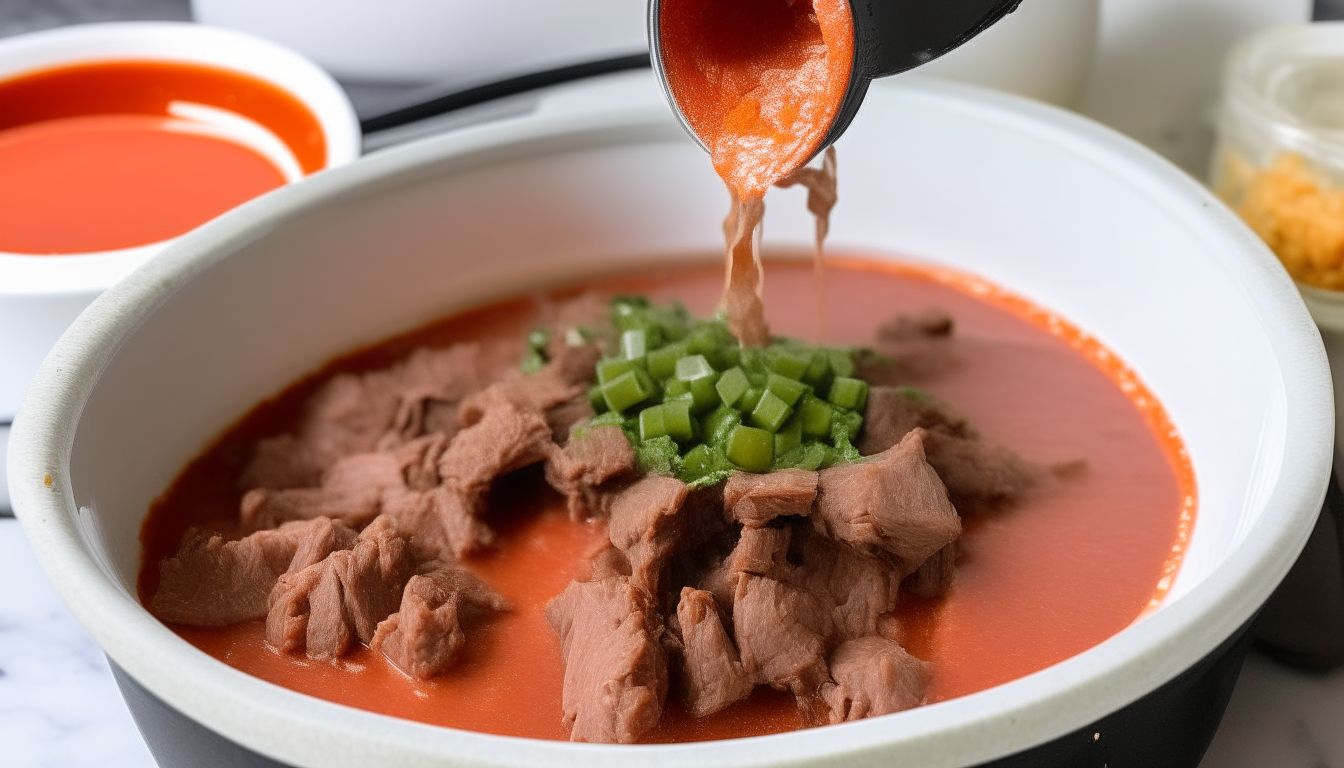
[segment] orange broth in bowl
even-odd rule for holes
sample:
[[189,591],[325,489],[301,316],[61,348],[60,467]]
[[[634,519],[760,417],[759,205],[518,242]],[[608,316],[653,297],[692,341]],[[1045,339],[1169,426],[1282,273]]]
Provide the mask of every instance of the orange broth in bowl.
[[229,139],[227,130],[209,130],[180,116],[174,105],[204,106],[268,132],[292,154],[301,174],[313,173],[326,165],[327,142],[317,118],[296,96],[250,75],[216,67],[178,62],[129,60],[84,63],[31,72],[0,81],[0,251],[36,255],[58,255],[106,251],[140,246],[176,237],[243,202],[286,183],[285,173],[269,158],[243,141]]
[[[975,278],[948,271],[856,257],[830,259],[826,326],[831,344],[872,344],[875,328],[896,312],[939,306],[957,319],[947,367],[914,376],[911,383],[956,406],[985,437],[1038,461],[1086,463],[1079,475],[1018,507],[965,518],[955,580],[945,596],[928,600],[902,594],[895,613],[904,647],[932,665],[927,702],[941,701],[1002,684],[1085,651],[1120,631],[1161,600],[1177,571],[1193,522],[1196,498],[1192,466],[1161,405],[1115,356],[1062,318]],[[246,673],[330,701],[432,724],[506,735],[563,740],[561,644],[544,617],[544,607],[572,579],[585,579],[591,554],[607,540],[603,523],[569,521],[562,498],[529,469],[501,479],[490,497],[489,522],[500,534],[493,548],[461,561],[510,603],[512,609],[481,621],[455,667],[433,680],[413,680],[367,646],[332,662],[285,654],[268,647],[262,621],[214,629],[174,626],[184,640]],[[255,440],[292,430],[308,396],[335,374],[385,367],[420,347],[444,347],[460,341],[518,339],[533,325],[540,309],[537,300],[522,298],[463,313],[337,360],[253,409],[188,466],[153,506],[140,534],[145,551],[138,589],[146,606],[157,589],[159,562],[173,553],[190,526],[235,530],[241,492],[235,484]],[[748,699],[707,717],[690,718],[670,695],[662,720],[644,741],[688,741],[767,734],[803,726],[791,696],[760,686]],[[643,293],[658,303],[676,297],[701,316],[713,311],[722,287],[720,268],[707,263],[606,279],[584,287],[608,294]],[[795,310],[812,302],[812,271],[804,261],[772,261],[769,320],[776,333],[809,336],[814,318]]]

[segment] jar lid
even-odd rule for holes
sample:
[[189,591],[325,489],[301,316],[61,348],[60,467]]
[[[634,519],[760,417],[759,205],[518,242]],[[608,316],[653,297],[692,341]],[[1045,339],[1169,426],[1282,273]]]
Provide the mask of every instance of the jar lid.
[[1344,22],[1319,22],[1275,27],[1255,35],[1236,47],[1227,60],[1224,85],[1224,130],[1251,129],[1270,134],[1263,137],[1282,149],[1289,149],[1336,166],[1344,167]]

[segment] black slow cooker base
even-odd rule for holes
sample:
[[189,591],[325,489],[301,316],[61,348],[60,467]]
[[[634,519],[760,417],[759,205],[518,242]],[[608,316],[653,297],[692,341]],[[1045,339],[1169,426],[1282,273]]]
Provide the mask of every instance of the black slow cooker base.
[[[977,768],[1196,768],[1211,741],[1224,712],[1251,642],[1245,625],[1219,647],[1185,672],[1141,699],[1091,725],[1034,748],[984,764]],[[133,717],[158,765],[164,768],[286,768],[285,765],[235,743],[196,722],[164,703],[109,660],[112,672]]]

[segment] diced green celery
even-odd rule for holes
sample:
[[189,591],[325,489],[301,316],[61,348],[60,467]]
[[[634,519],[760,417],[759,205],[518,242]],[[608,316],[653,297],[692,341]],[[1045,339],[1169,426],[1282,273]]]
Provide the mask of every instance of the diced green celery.
[[798,409],[803,435],[812,438],[829,438],[831,430],[831,426],[834,410],[830,405],[812,395],[805,395],[799,400]]
[[713,459],[709,446],[705,444],[699,444],[686,453],[682,460],[682,472],[681,479],[685,482],[691,482],[714,470]]
[[664,422],[664,411],[661,405],[647,407],[640,411],[638,419],[640,442],[647,442],[656,438],[667,436],[668,432]]
[[664,387],[665,399],[676,399],[690,395],[690,385],[686,382],[679,380],[674,377],[666,380]]
[[809,387],[804,383],[773,373],[768,375],[766,390],[785,402],[789,406],[795,405],[801,396],[809,392]]
[[751,386],[744,371],[739,367],[734,367],[725,371],[719,378],[715,386],[723,404],[731,406],[735,405],[740,398]]
[[530,348],[538,350],[546,349],[549,339],[549,331],[544,328],[537,328],[528,333],[527,341]]
[[738,401],[735,407],[744,414],[752,412],[759,403],[764,393],[764,389],[752,386],[744,393]]
[[848,377],[836,377],[832,383],[827,398],[834,405],[854,411],[862,411],[866,402],[868,391],[868,384],[861,380]]
[[724,347],[731,346],[736,342],[723,323],[716,321],[699,322],[685,338],[689,351],[693,354],[709,356]]
[[769,371],[769,362],[765,351],[758,348],[742,348],[739,352],[739,366],[749,375],[756,373],[764,375]]
[[833,462],[834,452],[830,447],[818,442],[806,442],[794,448],[782,456],[777,456],[772,465],[773,470],[792,468],[815,471],[829,465]]
[[677,361],[675,380],[687,384],[693,395],[693,405],[695,412],[702,413],[718,405],[720,399],[715,386],[718,375],[703,355],[691,355]]
[[660,382],[674,376],[676,361],[687,354],[686,344],[676,342],[648,352],[646,358],[647,369],[651,376]]
[[832,372],[837,376],[842,377],[852,377],[855,370],[851,352],[845,350],[827,350],[828,361]]
[[922,390],[909,386],[901,386],[897,388],[897,392],[905,398],[918,403],[927,403],[933,400],[933,396]]
[[774,435],[767,431],[745,426],[736,426],[730,434],[725,449],[726,457],[736,465],[749,472],[767,472],[773,461]]
[[734,409],[726,406],[722,406],[705,417],[703,424],[704,439],[707,444],[725,444],[732,430],[741,423],[741,415]]
[[658,383],[654,381],[644,368],[642,360],[634,361],[634,366],[632,370],[641,385],[648,394],[647,397],[661,399],[661,388]]
[[771,349],[769,353],[769,370],[782,376],[795,380],[801,380],[811,364],[811,353],[803,350],[784,347]]
[[588,389],[588,396],[589,402],[596,413],[601,414],[609,410],[601,389],[601,385],[595,384]]
[[801,419],[795,414],[785,422],[776,433],[774,452],[777,457],[783,455],[801,444],[802,440]]
[[542,354],[534,350],[529,353],[520,364],[520,368],[524,374],[530,375],[539,371],[545,366],[547,361]]
[[857,412],[845,410],[836,410],[832,420],[830,437],[833,444],[838,447],[842,441],[853,441],[859,433],[863,420],[861,415]]
[[775,394],[767,390],[751,413],[751,422],[756,426],[773,433],[778,431],[784,423],[793,412],[792,408]]
[[725,480],[734,466],[727,460],[722,447],[699,444],[682,458],[682,467],[679,478],[693,488],[709,485]]
[[714,376],[715,371],[703,354],[694,354],[683,357],[676,362],[675,373],[677,378],[688,382],[697,379]]
[[695,435],[696,430],[690,409],[690,403],[684,400],[667,402],[657,407],[662,410],[661,420],[664,433],[679,442],[686,442],[692,440]]
[[699,414],[715,408],[721,402],[716,388],[717,374],[693,380],[689,383],[693,413]]
[[831,373],[829,361],[824,350],[814,350],[811,354],[810,363],[801,380],[815,388],[819,387],[826,383],[830,377]]
[[677,444],[668,435],[647,441],[643,441],[634,446],[638,466],[641,473],[677,476],[681,467],[681,461]]
[[709,353],[707,356],[716,369],[723,370],[738,366],[740,359],[740,348],[735,343],[731,346],[721,347],[713,353]]
[[620,339],[622,357],[628,360],[636,360],[644,357],[652,346],[649,342],[650,329],[642,328],[628,330],[623,332]]
[[628,371],[601,385],[602,394],[608,408],[613,411],[623,411],[648,399],[653,393],[638,376],[642,371],[637,369]]
[[606,358],[599,361],[596,365],[596,373],[599,384],[605,384],[635,368],[633,361],[619,358]]

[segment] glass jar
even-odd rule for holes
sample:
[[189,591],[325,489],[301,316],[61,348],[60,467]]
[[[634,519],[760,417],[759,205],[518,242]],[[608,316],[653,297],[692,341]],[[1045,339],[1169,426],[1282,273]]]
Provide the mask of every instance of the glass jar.
[[1212,187],[1268,244],[1298,284],[1319,323],[1329,314],[1331,323],[1344,331],[1344,22],[1283,26],[1255,35],[1238,46],[1227,59],[1224,76],[1224,97],[1219,123],[1219,135],[1211,165]]

